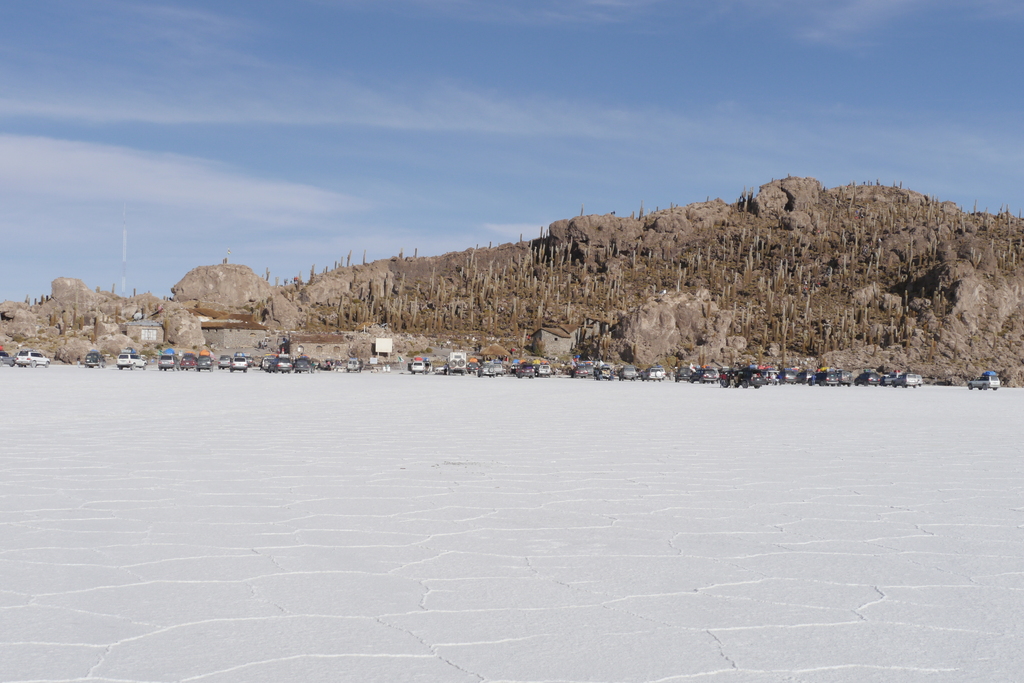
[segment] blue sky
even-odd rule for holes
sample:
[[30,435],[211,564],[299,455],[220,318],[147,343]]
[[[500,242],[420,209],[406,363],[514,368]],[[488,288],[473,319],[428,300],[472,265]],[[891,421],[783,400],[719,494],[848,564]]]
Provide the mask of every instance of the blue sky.
[[162,295],[192,266],[217,263],[231,250],[231,260],[283,278],[332,264],[352,251],[354,260],[412,253],[431,254],[539,234],[542,225],[580,213],[628,212],[719,197],[732,202],[743,190],[789,174],[815,176],[829,186],[855,181],[894,182],[972,208],[1024,208],[1024,53],[1020,39],[1024,0],[703,0],[332,0],[164,2],[42,0],[0,5],[0,300],[37,297],[59,276],[81,277],[91,286],[121,285],[122,210],[129,230],[127,287]]

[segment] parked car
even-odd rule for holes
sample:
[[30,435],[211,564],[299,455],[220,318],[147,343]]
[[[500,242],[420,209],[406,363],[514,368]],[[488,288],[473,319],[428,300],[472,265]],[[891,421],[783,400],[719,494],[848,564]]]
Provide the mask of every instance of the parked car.
[[232,373],[239,370],[244,373],[247,372],[249,365],[248,358],[243,354],[236,354],[231,360],[231,364],[228,371]]
[[269,354],[262,357],[260,365],[262,370],[266,372],[273,372],[277,357],[275,354]]
[[720,382],[720,374],[717,368],[707,367],[709,368],[701,368],[692,374],[690,381],[691,383],[712,384]]
[[293,367],[293,371],[296,373],[307,373],[312,374],[314,371],[314,365],[310,359],[304,355],[294,360]]
[[800,384],[813,384],[816,372],[812,370],[803,370],[797,374],[795,383]]
[[517,365],[515,370],[517,378],[534,378],[536,375],[534,364],[530,363],[521,363]]
[[97,350],[90,350],[86,355],[83,364],[85,368],[105,368],[106,365],[105,358],[101,352]]
[[666,373],[663,367],[659,365],[655,365],[643,370],[640,374],[641,381],[663,381],[666,377]]
[[689,382],[693,371],[689,366],[681,366],[676,369],[674,376],[674,382]]
[[179,361],[179,369],[183,371],[192,370],[197,370],[197,358],[195,354],[191,353],[183,353]]
[[1001,386],[1000,381],[996,373],[992,371],[986,371],[981,376],[976,379],[969,381],[967,385],[969,390],[977,389],[981,390],[985,390],[989,389],[996,390]]
[[0,367],[7,366],[13,367],[15,364],[15,358],[11,356],[4,350],[0,349]]
[[898,372],[889,372],[880,379],[879,386],[893,386],[893,384],[902,374]]
[[882,378],[877,372],[871,371],[870,370],[861,373],[855,378],[854,383],[855,386],[878,386]]
[[220,355],[218,361],[218,369],[230,369],[232,365],[232,357],[228,355]]
[[553,376],[551,367],[549,363],[544,361],[534,364],[535,372],[535,376],[539,378],[545,377],[549,378]]
[[18,351],[15,357],[15,365],[19,367],[38,367],[40,366],[48,368],[50,364],[50,360],[38,350],[30,349],[23,349]]
[[572,378],[590,379],[593,375],[593,362],[585,361],[577,364],[573,369],[571,375]]
[[481,364],[477,372],[477,377],[496,377],[504,375],[504,368],[500,361],[492,361]]
[[786,369],[779,371],[777,378],[778,384],[793,384],[798,383],[798,373],[792,369]]
[[146,364],[146,360],[139,355],[134,349],[124,349],[118,356],[116,362],[116,366],[119,370],[128,369],[132,370],[137,369],[145,370]]
[[213,357],[208,354],[200,354],[197,358],[195,369],[198,372],[204,370],[212,372],[214,365]]
[[837,369],[820,371],[815,374],[814,383],[820,386],[852,386],[853,382],[851,372]]
[[619,369],[619,381],[635,381],[639,378],[639,374],[635,366],[631,365],[626,365]]
[[896,387],[909,388],[907,387],[917,388],[923,384],[923,379],[920,375],[911,373],[905,373],[900,375],[891,382],[890,386]]
[[429,374],[431,365],[429,361],[420,357],[416,357],[407,364],[407,368],[410,374],[418,374],[425,375]]
[[277,373],[291,373],[293,370],[293,362],[290,356],[286,354],[279,354],[276,358],[271,371]]
[[176,355],[172,354],[162,354],[159,358],[157,364],[158,370],[163,371],[173,371],[178,369],[178,359]]
[[358,373],[362,371],[363,367],[362,361],[358,358],[348,358],[346,365],[346,373],[356,372]]
[[768,383],[768,381],[764,374],[759,368],[753,367],[747,367],[736,370],[733,374],[733,378],[734,386],[742,388],[750,388],[748,387],[760,388]]

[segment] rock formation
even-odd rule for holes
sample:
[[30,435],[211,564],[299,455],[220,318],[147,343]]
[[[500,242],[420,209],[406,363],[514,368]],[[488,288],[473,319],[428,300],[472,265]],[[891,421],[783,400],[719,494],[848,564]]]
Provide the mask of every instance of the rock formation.
[[[912,368],[932,377],[957,381],[986,369],[999,370],[1010,383],[1024,381],[1024,221],[1008,213],[969,212],[915,191],[872,184],[825,188],[814,178],[784,178],[767,183],[730,203],[719,199],[629,215],[581,216],[552,223],[537,239],[428,257],[398,257],[311,273],[308,281],[273,287],[245,266],[223,265],[195,268],[173,287],[173,303],[143,296],[126,299],[91,291],[79,280],[57,278],[51,298],[34,306],[8,302],[0,305],[0,332],[9,338],[47,340],[69,335],[102,337],[136,311],[165,324],[169,343],[194,348],[203,343],[199,324],[181,302],[196,302],[250,314],[272,328],[313,334],[350,332],[374,325],[386,326],[389,335],[414,339],[462,339],[465,346],[493,341],[521,347],[527,334],[543,324],[584,326],[581,353],[641,363],[675,359],[712,362],[834,363],[849,367]],[[365,340],[352,338],[345,352],[362,352]]]
[[174,301],[201,301],[205,303],[237,308],[270,298],[274,290],[264,279],[259,277],[247,266],[235,264],[216,265],[195,267],[171,288]]

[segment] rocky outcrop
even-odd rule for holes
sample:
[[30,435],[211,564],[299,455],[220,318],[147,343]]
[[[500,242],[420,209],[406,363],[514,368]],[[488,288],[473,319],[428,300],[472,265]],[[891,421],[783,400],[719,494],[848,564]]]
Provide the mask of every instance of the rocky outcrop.
[[64,277],[53,279],[51,286],[51,299],[59,304],[61,308],[69,310],[75,307],[80,311],[91,309],[114,298],[113,294],[100,293],[91,289],[80,279]]
[[65,341],[54,353],[54,358],[61,362],[69,364],[75,364],[84,360],[86,355],[91,349],[95,348],[89,341],[78,338],[73,338]]
[[205,342],[200,322],[193,314],[186,310],[180,308],[167,313],[164,320],[165,335],[166,343],[188,349],[197,349],[202,347]]
[[[245,266],[223,264],[193,269],[173,288],[175,303],[144,295],[127,299],[89,290],[81,281],[58,277],[45,301],[33,306],[11,302],[0,303],[0,333],[49,349],[72,336],[107,336],[135,314],[166,323],[168,343],[194,349],[203,343],[199,322],[177,302],[188,301],[196,314],[213,309],[239,317],[248,313],[269,327],[308,334],[355,330],[386,323],[391,337],[431,337],[421,345],[437,348],[439,340],[460,338],[466,347],[485,337],[517,347],[537,325],[585,325],[582,351],[644,364],[672,357],[729,363],[756,360],[913,369],[934,377],[964,377],[990,368],[1001,372],[1010,385],[1024,376],[1024,220],[1007,213],[964,212],[953,204],[896,186],[859,185],[825,188],[814,178],[788,177],[768,183],[730,203],[717,199],[630,216],[584,215],[555,222],[536,239],[427,257],[401,255],[354,266],[342,266],[273,288]],[[334,336],[331,353],[368,354],[369,339],[359,336],[339,344]]]
[[103,337],[97,339],[96,345],[91,348],[96,348],[106,354],[116,356],[122,349],[129,348],[133,348],[138,346],[137,342],[122,334],[116,334]]
[[733,318],[732,311],[720,311],[707,290],[699,290],[694,293],[674,293],[651,301],[624,316],[615,328],[612,350],[625,360],[635,363],[648,364],[668,356],[692,357],[695,353],[704,355],[709,359],[726,359],[747,345],[742,337],[726,337]]
[[287,330],[295,330],[303,326],[304,317],[296,304],[294,303],[280,292],[276,292],[270,300],[267,310],[269,320],[273,322],[278,329]]
[[264,279],[259,277],[247,266],[236,264],[223,264],[194,268],[171,288],[174,301],[201,301],[205,303],[237,308],[255,302],[264,300],[272,296],[272,288]]
[[819,203],[823,188],[820,182],[812,178],[789,177],[781,180],[775,180],[760,187],[757,195],[752,202],[752,207],[755,214],[761,217],[774,218],[780,218],[785,214],[791,212],[803,212],[805,216],[807,211]]
[[30,338],[39,333],[42,327],[42,322],[36,314],[30,309],[28,305],[11,302],[4,302],[4,305],[0,306],[0,331],[10,338]]

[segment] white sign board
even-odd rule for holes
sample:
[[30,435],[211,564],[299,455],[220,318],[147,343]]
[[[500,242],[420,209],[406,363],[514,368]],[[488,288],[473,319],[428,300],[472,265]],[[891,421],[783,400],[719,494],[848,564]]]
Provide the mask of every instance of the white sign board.
[[393,350],[393,340],[390,338],[376,338],[374,346],[376,353],[385,353],[390,354]]

